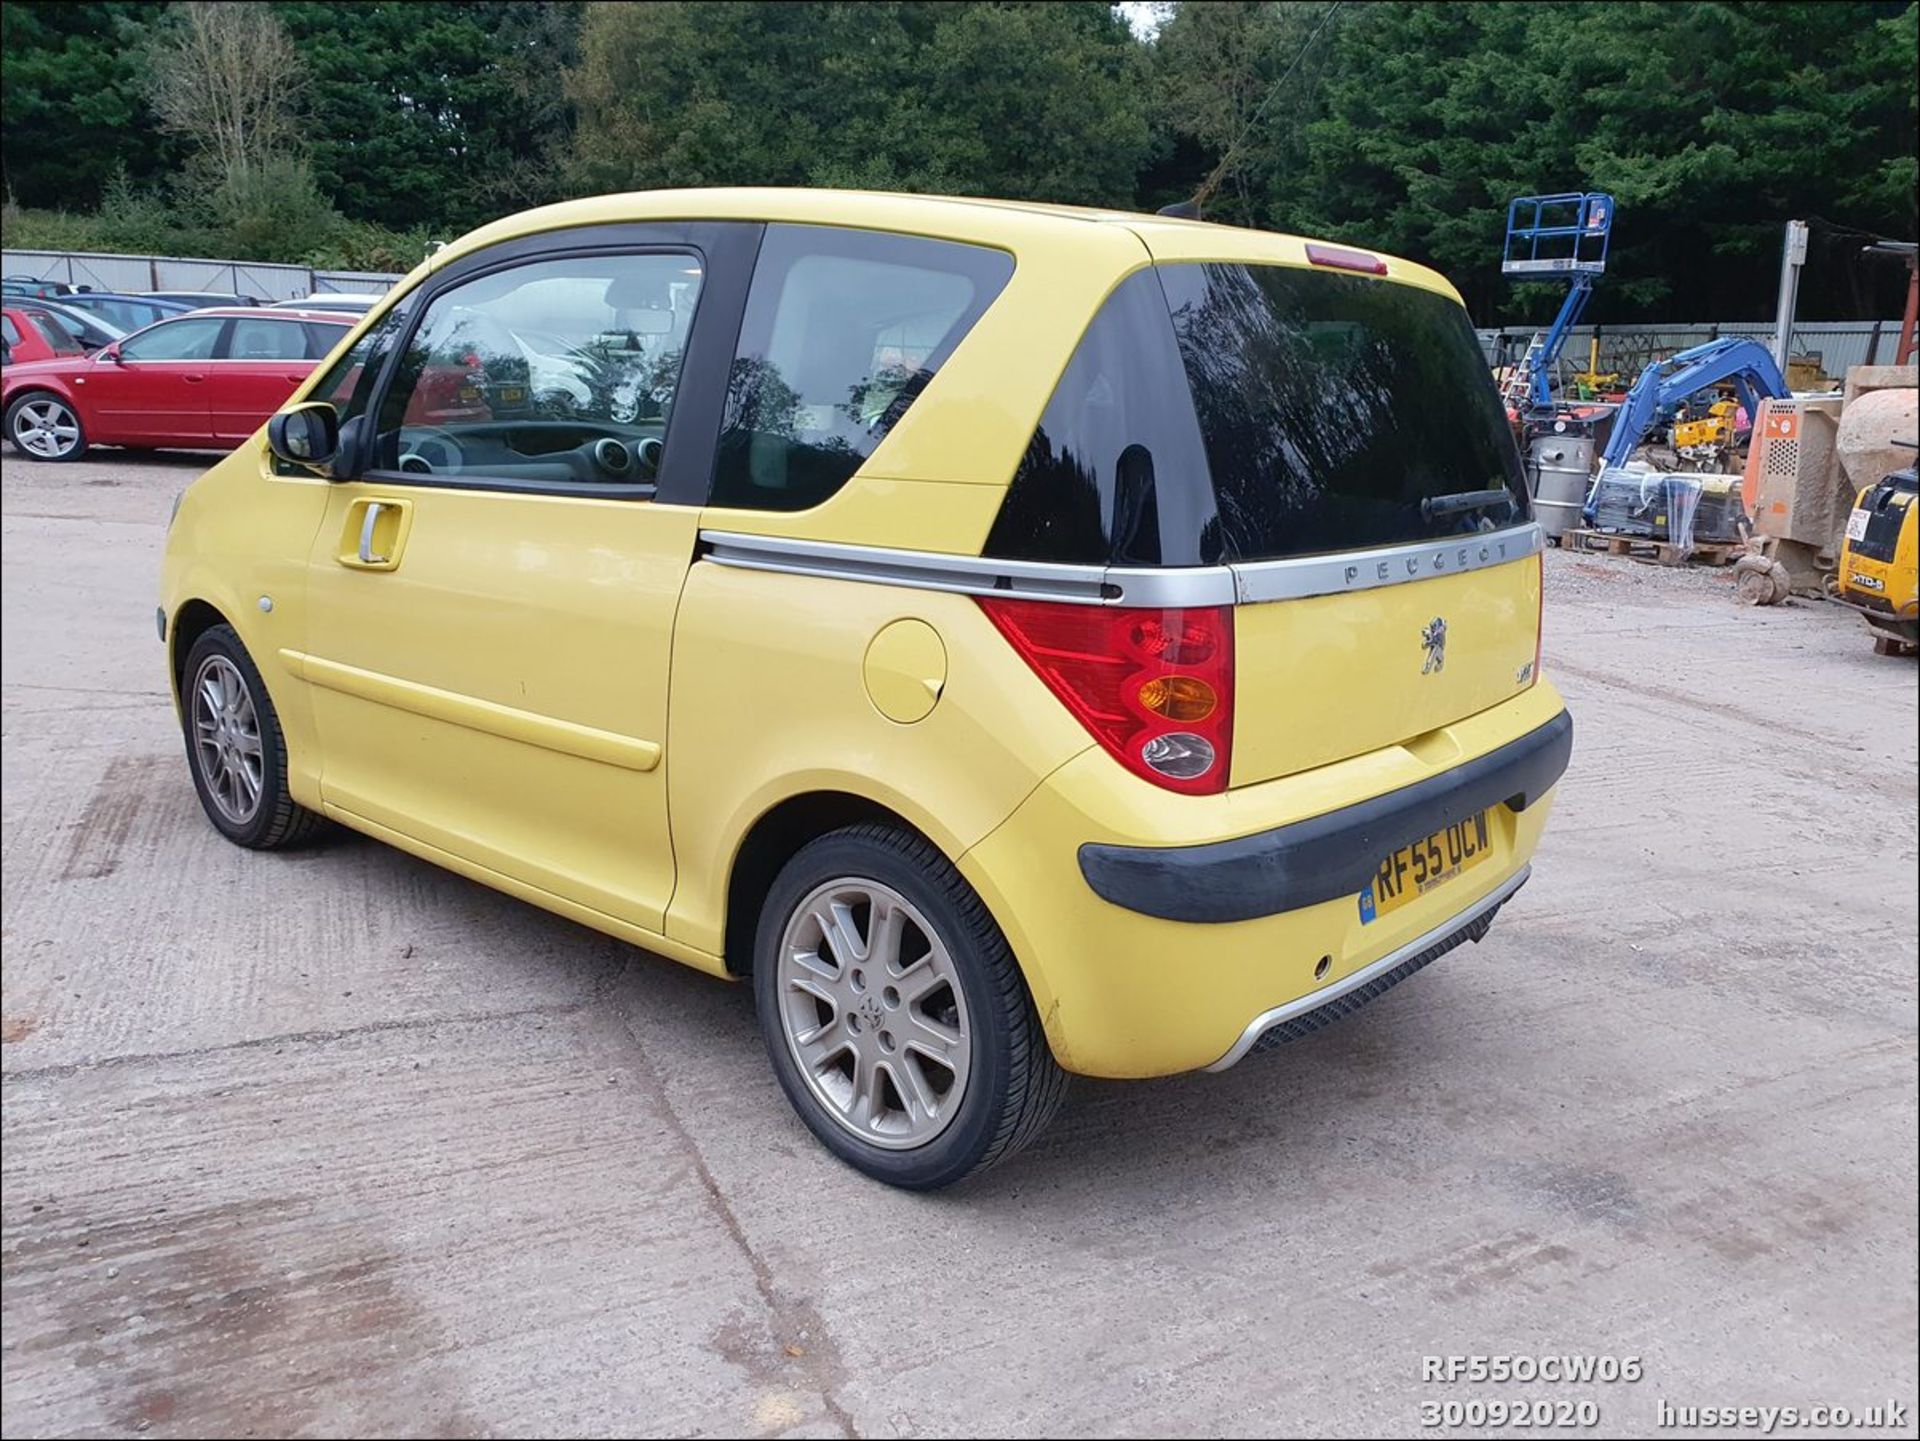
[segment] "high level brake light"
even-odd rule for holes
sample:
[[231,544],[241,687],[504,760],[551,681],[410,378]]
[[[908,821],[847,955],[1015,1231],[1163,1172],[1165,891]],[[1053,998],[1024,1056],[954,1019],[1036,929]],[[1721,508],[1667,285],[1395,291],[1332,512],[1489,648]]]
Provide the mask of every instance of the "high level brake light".
[[1106,750],[1131,772],[1168,789],[1191,794],[1217,793],[1226,789],[1230,764],[1233,700],[1232,607],[1171,609],[1091,606],[1056,602],[980,597],[979,605],[1032,669]]
[[1311,265],[1352,271],[1365,274],[1384,275],[1388,273],[1387,263],[1379,256],[1347,248],[1309,243],[1306,247],[1306,255]]

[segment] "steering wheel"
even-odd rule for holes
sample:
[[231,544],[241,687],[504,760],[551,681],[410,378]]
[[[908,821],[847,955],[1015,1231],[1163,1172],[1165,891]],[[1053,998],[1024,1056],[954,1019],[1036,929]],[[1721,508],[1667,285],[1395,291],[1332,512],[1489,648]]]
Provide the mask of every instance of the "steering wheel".
[[465,467],[465,453],[459,442],[451,433],[440,427],[423,426],[404,429],[400,440],[401,450],[396,467],[400,472],[416,474],[457,473]]

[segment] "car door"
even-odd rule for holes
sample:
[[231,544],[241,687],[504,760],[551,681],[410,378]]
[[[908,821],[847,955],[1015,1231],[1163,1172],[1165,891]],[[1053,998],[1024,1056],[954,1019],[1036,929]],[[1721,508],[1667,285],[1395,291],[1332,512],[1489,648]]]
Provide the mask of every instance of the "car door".
[[[759,226],[696,224],[607,227],[513,242],[454,263],[420,297],[408,336],[383,363],[364,425],[349,424],[339,466],[354,477],[335,486],[310,559],[307,649],[292,662],[308,683],[322,749],[322,794],[327,808],[436,857],[465,863],[535,899],[559,900],[648,932],[660,932],[675,877],[667,814],[667,680],[675,607],[694,552],[732,348]],[[521,333],[564,337],[577,391],[536,405]]]
[[102,352],[74,378],[89,431],[94,441],[157,445],[211,445],[213,438],[207,383],[226,321],[220,318],[188,316],[151,325]]
[[215,438],[230,445],[248,437],[282,406],[326,351],[314,352],[306,326],[296,317],[235,317],[227,329],[219,362],[211,368],[208,383],[210,417]]

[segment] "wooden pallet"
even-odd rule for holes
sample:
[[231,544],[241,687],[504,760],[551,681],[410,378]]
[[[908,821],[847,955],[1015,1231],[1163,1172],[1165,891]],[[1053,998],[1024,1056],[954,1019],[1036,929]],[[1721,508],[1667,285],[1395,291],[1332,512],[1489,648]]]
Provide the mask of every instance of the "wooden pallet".
[[1696,542],[1691,552],[1683,555],[1678,546],[1670,542],[1642,536],[1627,535],[1584,529],[1576,529],[1564,533],[1561,540],[1564,547],[1587,552],[1623,556],[1664,565],[1678,565],[1688,560],[1711,566],[1727,566],[1747,551],[1744,542]]

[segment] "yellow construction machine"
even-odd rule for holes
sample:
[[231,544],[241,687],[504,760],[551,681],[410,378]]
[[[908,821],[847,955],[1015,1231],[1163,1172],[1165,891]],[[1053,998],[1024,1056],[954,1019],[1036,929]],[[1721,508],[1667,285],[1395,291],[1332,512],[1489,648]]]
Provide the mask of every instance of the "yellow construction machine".
[[1917,563],[1920,559],[1920,504],[1916,504],[1916,469],[1910,467],[1891,473],[1858,493],[1849,519],[1832,597],[1860,613],[1873,633],[1876,653],[1891,655],[1911,654],[1920,648],[1920,582],[1917,578]]

